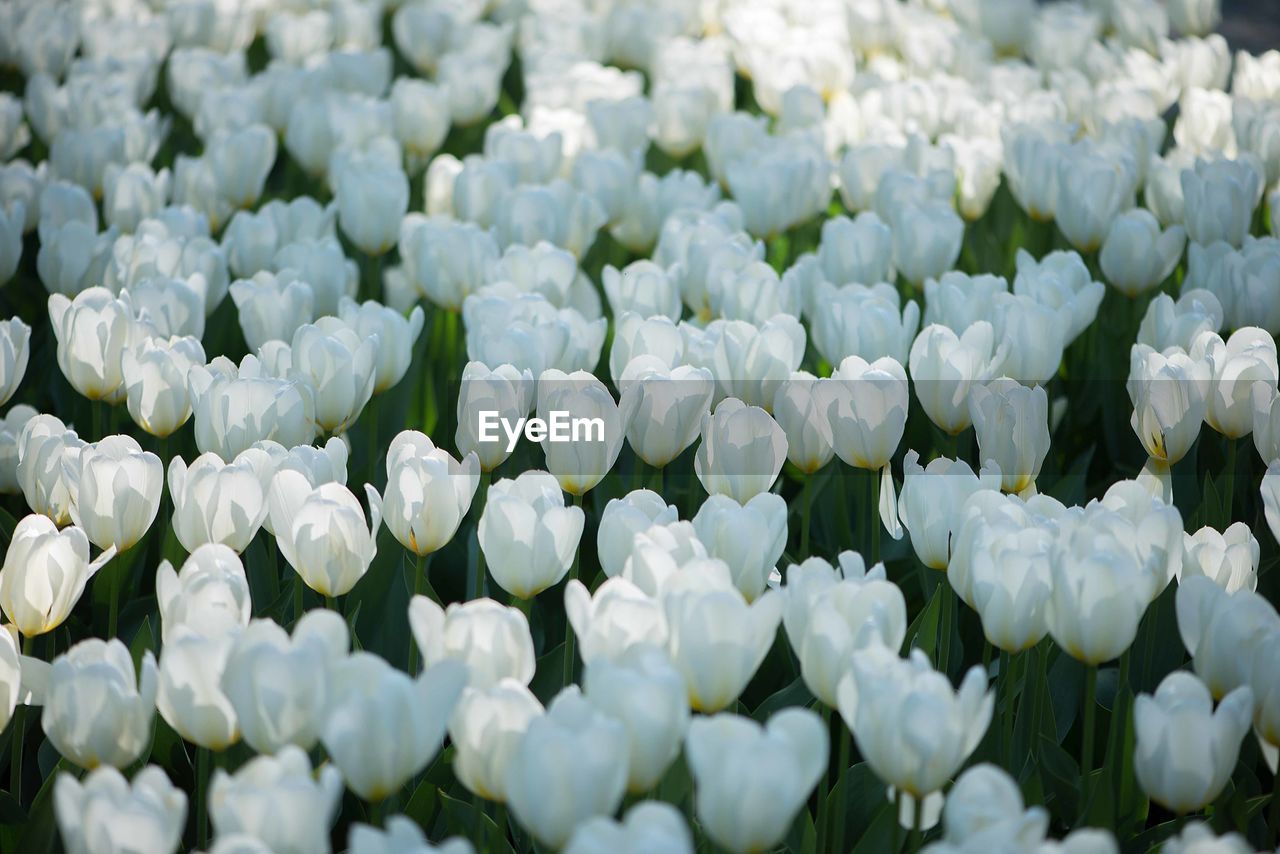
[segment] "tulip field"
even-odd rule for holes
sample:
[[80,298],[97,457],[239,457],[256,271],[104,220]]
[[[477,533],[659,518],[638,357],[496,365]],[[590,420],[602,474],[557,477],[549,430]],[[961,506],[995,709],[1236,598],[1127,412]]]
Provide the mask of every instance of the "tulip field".
[[1220,36],[1217,0],[0,0],[0,854],[351,854],[1040,853],[1280,851],[1280,50],[1242,51]]

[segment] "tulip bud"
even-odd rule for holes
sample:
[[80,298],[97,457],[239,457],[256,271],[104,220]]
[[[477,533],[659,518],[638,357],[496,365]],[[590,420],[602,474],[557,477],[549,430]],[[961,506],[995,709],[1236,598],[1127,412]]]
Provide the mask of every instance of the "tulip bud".
[[1146,345],[1157,351],[1162,352],[1170,347],[1178,347],[1188,352],[1195,338],[1203,331],[1218,332],[1222,327],[1224,316],[1221,301],[1209,290],[1184,288],[1176,303],[1168,294],[1157,294],[1149,304],[1138,331],[1137,343]]
[[35,511],[47,516],[59,525],[69,524],[71,499],[66,474],[68,465],[73,465],[85,443],[54,415],[33,415],[25,423],[17,439],[17,454],[16,477],[27,504]]
[[715,390],[714,381],[710,370],[682,365],[670,368],[650,356],[640,356],[631,360],[617,381],[623,398],[634,410],[626,431],[628,442],[639,457],[654,468],[662,468],[674,460],[697,440],[703,419],[707,416]]
[[1133,642],[1141,619],[1156,587],[1146,570],[1134,539],[1134,529],[1107,517],[1108,510],[1092,504],[1077,519],[1070,521],[1051,552],[1052,591],[1046,607],[1046,622],[1055,642],[1073,657],[1087,665],[1096,665],[1119,657]]
[[478,525],[478,540],[491,575],[496,583],[509,593],[523,599],[528,599],[559,582],[568,571],[578,547],[585,521],[581,508],[564,506],[563,494],[556,479],[546,472],[526,471],[514,479],[502,479],[492,484],[488,490],[486,504]]
[[330,828],[337,814],[342,799],[342,777],[338,769],[327,763],[313,771],[306,752],[292,745],[285,745],[274,754],[253,757],[232,774],[220,768],[214,771],[209,790],[209,815],[218,838],[245,836],[258,840],[271,851],[286,854],[328,853],[330,849]]
[[579,653],[584,663],[589,665],[598,658],[610,660],[619,659],[634,646],[641,644],[666,644],[668,627],[660,604],[625,577],[607,579],[592,595],[578,579],[571,580],[565,589],[565,613],[578,641]]
[[[415,820],[403,815],[386,817],[381,828],[359,823],[352,823],[348,839],[348,851],[352,854],[393,854],[404,851],[440,852],[440,854],[475,854],[475,849],[469,840],[461,836],[451,837],[434,846],[430,844]],[[211,850],[210,854],[222,854]]]
[[596,486],[608,473],[616,461],[638,400],[636,393],[626,395],[616,404],[607,388],[590,373],[580,370],[568,375],[554,368],[541,373],[538,381],[537,402],[538,417],[548,424],[552,424],[554,413],[566,413],[574,432],[583,422],[587,425],[584,438],[572,435],[571,441],[558,440],[551,435],[542,443],[548,469],[566,492],[580,496]]
[[695,458],[695,472],[709,495],[719,494],[728,496],[743,505],[753,497],[769,490],[782,468],[787,450],[786,436],[774,420],[761,408],[747,405],[740,400],[729,398],[717,405],[714,412],[704,414],[702,422],[702,440]]
[[911,535],[912,546],[921,562],[929,568],[946,571],[950,560],[950,547],[957,538],[964,519],[963,509],[968,498],[979,490],[1000,488],[999,471],[989,461],[977,475],[963,460],[951,460],[941,457],[935,458],[925,467],[920,466],[918,452],[909,449],[904,460],[904,478],[897,509],[904,526]]
[[[852,668],[838,684],[838,708],[845,723],[852,731],[858,747],[875,772],[886,783],[918,799],[938,790],[976,748],[990,723],[994,707],[994,695],[986,689],[987,677],[977,665],[967,671],[958,690],[953,690],[947,678],[933,670],[923,652],[914,649],[908,659],[899,658],[896,650],[873,644],[853,657]],[[920,739],[902,725],[905,716],[927,710],[940,725],[932,729],[933,738]]]
[[652,362],[654,366],[670,371],[683,362],[685,345],[683,334],[678,326],[662,315],[645,318],[637,314],[628,312],[615,316],[613,341],[609,356],[609,372],[616,385],[626,376],[638,373],[637,369],[627,370],[636,359],[646,358],[645,367]]
[[971,387],[988,382],[1001,367],[1008,351],[1007,344],[996,350],[992,325],[984,320],[968,325],[959,337],[951,328],[937,324],[927,326],[916,338],[911,348],[909,365],[917,399],[932,422],[950,435],[958,435],[972,424],[968,403]]
[[318,238],[300,238],[283,246],[276,252],[270,267],[279,274],[289,271],[299,280],[306,283],[312,288],[314,300],[314,316],[321,317],[336,314],[341,296],[355,296],[358,283],[358,269],[355,263],[344,255],[341,244],[331,234]]
[[26,371],[30,353],[30,345],[29,341],[31,329],[18,317],[5,321],[0,321],[0,405],[6,403],[17,389]]
[[143,654],[140,674],[135,668],[128,648],[118,640],[105,641],[91,637],[53,660],[41,723],[47,738],[61,755],[83,768],[91,770],[102,764],[120,768],[137,761],[150,741],[157,689],[156,661],[150,650]]
[[1184,646],[1193,659],[1194,672],[1205,682],[1214,698],[1221,699],[1239,687],[1250,683],[1254,658],[1264,658],[1261,652],[1280,624],[1276,609],[1266,598],[1245,588],[1229,592],[1210,578],[1194,576],[1182,580],[1177,590],[1176,605],[1178,629]]
[[825,398],[818,390],[821,380],[806,372],[799,371],[779,385],[772,404],[772,414],[782,428],[787,440],[787,458],[805,474],[812,474],[825,466],[834,455],[832,428],[825,407]]
[[282,379],[269,375],[257,357],[249,355],[238,365],[220,364],[218,359],[210,367],[194,366],[188,372],[188,388],[194,406],[196,447],[206,453],[214,453],[226,460],[231,460],[258,441],[271,439],[286,447],[310,444],[316,433],[314,392],[308,383],[295,379]]
[[1173,0],[1168,6],[1168,10],[1170,21],[1176,30],[1186,36],[1204,36],[1213,32],[1221,19],[1221,0]]
[[268,491],[267,503],[280,552],[308,586],[325,596],[345,595],[368,570],[376,553],[376,536],[382,519],[382,499],[370,484],[365,486],[371,520],[366,524],[364,511],[356,497],[345,485],[329,482],[313,488],[305,476],[295,471],[286,470],[275,473]]
[[89,558],[89,540],[81,528],[69,527],[59,531],[55,523],[45,516],[33,513],[16,523],[0,576],[0,608],[24,637],[31,637],[51,631],[63,623],[82,594],[88,581],[117,552],[110,547],[91,562]]
[[[675,521],[664,525],[656,524],[634,536],[630,553],[624,563],[621,577],[633,583],[648,596],[656,597],[660,595],[668,580],[687,564],[694,561],[706,562],[707,554],[705,546],[698,538],[692,523],[687,521]],[[722,562],[714,561],[715,566],[723,566]],[[732,583],[732,576],[727,579]]]
[[1204,361],[1192,360],[1186,353],[1175,350],[1160,353],[1143,344],[1135,344],[1131,351],[1129,377],[1126,384],[1134,409],[1130,421],[1132,427],[1150,458],[1169,465],[1182,459],[1194,443],[1207,413],[1207,396],[1210,385],[1210,366]]
[[868,362],[887,356],[904,363],[919,325],[920,309],[914,299],[901,308],[897,289],[883,283],[871,286],[850,283],[838,288],[824,282],[818,284],[814,296],[815,306],[819,307],[813,321],[813,343],[828,362],[838,365],[848,356],[857,355]]
[[[1250,726],[1254,696],[1247,685],[1236,689],[1225,697],[1215,713],[1209,691],[1199,679],[1184,671],[1176,671],[1163,678],[1154,695],[1140,694],[1134,700],[1135,749],[1134,770],[1138,781],[1155,802],[1178,814],[1196,811],[1213,801],[1226,785],[1236,764],[1240,745]],[[1195,738],[1186,737],[1188,733],[1197,733]]]
[[817,260],[825,280],[836,285],[855,283],[867,284],[892,281],[894,277],[892,262],[892,231],[874,212],[864,211],[852,220],[843,215],[826,220],[822,225],[820,242],[817,254]]
[[683,679],[660,648],[647,644],[632,646],[616,659],[600,658],[587,665],[584,676],[584,692],[587,699],[600,710],[622,722],[626,730],[630,753],[627,789],[634,794],[645,792],[656,786],[679,753],[689,721],[689,707]]
[[[15,201],[5,205],[0,205],[0,285],[7,284],[16,272],[23,253],[23,237],[27,205],[20,201]],[[41,280],[44,281],[44,276],[40,275]]]
[[297,328],[314,320],[314,295],[310,285],[294,277],[275,274],[264,270],[254,274],[252,278],[237,280],[230,285],[230,294],[236,306],[240,325],[249,348],[255,351],[271,340],[291,341]]
[[1133,297],[1157,287],[1170,276],[1181,258],[1186,239],[1185,229],[1179,225],[1171,225],[1162,232],[1157,218],[1144,208],[1134,208],[1117,216],[1110,225],[1099,256],[1099,262],[1107,281],[1128,297]]
[[225,463],[216,454],[204,453],[188,467],[180,455],[173,457],[169,463],[168,478],[169,492],[174,504],[173,523],[174,533],[187,552],[194,552],[198,546],[208,543],[222,543],[238,553],[243,552],[256,533],[267,511],[267,501],[259,481],[245,455],[238,456],[230,463]]
[[682,308],[680,292],[668,271],[648,259],[641,259],[631,263],[620,271],[609,265],[604,266],[602,273],[602,283],[612,314],[618,318],[628,311],[643,317],[665,316],[674,322],[679,322]]
[[764,726],[746,717],[725,713],[693,720],[686,741],[686,756],[695,785],[697,817],[711,839],[735,854],[772,849],[781,842],[792,822],[827,769],[829,740],[819,715],[810,709],[791,708],[777,712]]
[[234,639],[228,634],[206,636],[197,629],[184,625],[170,631],[166,638],[159,666],[159,685],[156,703],[162,717],[182,738],[204,748],[220,752],[238,741],[240,735],[233,706],[221,689],[221,682]]
[[1137,183],[1136,168],[1131,158],[1118,157],[1090,142],[1080,142],[1061,149],[1058,158],[1058,190],[1054,216],[1058,226],[1074,247],[1083,253],[1098,250],[1116,217],[1133,204]]
[[1254,414],[1252,398],[1254,384],[1260,383],[1274,392],[1280,377],[1275,340],[1269,333],[1256,327],[1244,327],[1235,331],[1225,342],[1215,333],[1203,333],[1194,341],[1190,355],[1192,359],[1206,361],[1211,375],[1205,420],[1210,426],[1230,439],[1238,439],[1248,435],[1253,429]]
[[166,206],[170,194],[171,174],[168,169],[155,170],[146,163],[133,162],[124,167],[116,163],[108,163],[104,173],[103,215],[108,225],[113,226],[126,233],[134,232],[142,221],[155,216]]
[[542,239],[567,250],[579,259],[583,258],[593,243],[599,230],[607,222],[607,214],[592,197],[579,191],[565,181],[557,179],[546,185],[520,185],[509,193],[495,214],[494,231],[499,244],[505,247],[515,243],[533,245]]
[[204,365],[206,361],[205,351],[197,338],[188,336],[168,339],[148,337],[122,354],[122,368],[129,412],[135,423],[147,432],[162,438],[169,436],[184,424],[193,412],[186,377],[191,368]]
[[428,667],[415,679],[392,667],[382,658],[369,652],[357,652],[334,663],[330,672],[332,699],[322,732],[322,742],[352,790],[364,800],[376,803],[397,791],[439,752],[452,712],[467,681],[467,668],[457,661],[445,661]]
[[558,849],[566,843],[575,827],[592,816],[614,814],[624,797],[628,772],[628,740],[625,725],[595,708],[573,685],[556,696],[545,714],[532,719],[508,761],[505,783],[508,804],[515,817],[540,843]]
[[766,582],[785,548],[787,539],[787,504],[779,495],[763,492],[753,496],[743,504],[726,495],[712,494],[705,500],[692,521],[699,541],[705,545],[709,556],[723,560],[730,568],[735,586],[750,603],[766,590]]
[[960,598],[976,610],[981,618],[985,637],[996,647],[1014,654],[1032,647],[1047,634],[1046,609],[1052,590],[1052,548],[1058,529],[1057,520],[1066,514],[1066,507],[1046,496],[1035,496],[1024,502],[1021,498],[983,490],[973,493],[962,506],[960,522],[952,546],[952,556],[946,578]]
[[993,327],[995,340],[999,342],[1006,355],[1000,367],[1005,376],[1030,385],[1044,385],[1056,374],[1066,345],[1069,319],[1065,321],[1058,311],[1026,295],[1019,294],[996,294],[993,299]]
[[122,361],[123,352],[135,344],[141,333],[127,293],[118,298],[105,288],[93,287],[78,294],[73,301],[60,294],[53,294],[49,299],[50,318],[58,344],[57,355],[58,363],[68,380],[76,390],[91,400],[103,400],[113,404],[119,402],[125,395]]
[[667,505],[661,496],[649,490],[642,489],[633,491],[622,497],[609,500],[601,514],[597,534],[597,552],[601,566],[607,576],[614,577],[622,572],[624,562],[631,553],[634,535],[643,531],[654,525],[664,525],[677,520],[678,514],[675,505]]
[[907,628],[906,603],[898,587],[884,578],[883,564],[878,565],[860,575],[854,572],[823,588],[820,594],[811,596],[804,579],[788,577],[788,638],[799,659],[805,684],[824,704],[834,707],[837,702],[838,686],[854,653],[876,643],[895,650],[901,647]]
[[24,404],[19,404],[12,407],[4,417],[0,419],[0,494],[16,494],[21,492],[18,475],[19,441],[26,424],[38,415],[35,409]]
[[386,462],[388,481],[384,496],[384,516],[387,526],[405,548],[418,555],[429,554],[441,548],[449,542],[469,509],[479,481],[479,461],[473,451],[460,463],[441,449],[435,448],[428,437],[415,431],[402,431],[388,445]]
[[595,816],[579,824],[563,850],[565,854],[587,854],[605,850],[622,854],[640,854],[645,851],[659,850],[673,854],[694,854],[693,838],[678,809],[666,802],[650,800],[638,803],[628,809],[624,819],[620,822],[605,816]]
[[901,536],[890,466],[890,461],[903,435],[909,403],[909,389],[905,369],[895,360],[886,356],[869,363],[857,356],[850,356],[832,373],[831,382],[824,387],[830,394],[827,410],[832,424],[835,453],[848,465],[881,473],[879,513],[882,521],[895,540]]
[[1044,840],[1049,821],[1047,810],[1041,806],[1025,808],[1022,794],[1015,780],[1006,772],[995,765],[984,763],[972,766],[959,775],[948,795],[944,808],[945,842],[958,848],[981,843],[1008,844],[1013,846],[1038,845]]
[[376,377],[377,355],[381,342],[377,335],[364,337],[335,318],[321,318],[320,322],[299,327],[294,334],[291,345],[292,361],[290,376],[300,382],[308,383],[314,390],[316,424],[325,432],[336,435],[346,431],[355,421],[372,395]]
[[441,87],[419,79],[398,76],[391,88],[389,99],[396,139],[401,144],[411,161],[417,163],[419,168],[443,143],[449,130],[450,114],[447,93]]
[[1260,550],[1260,544],[1244,522],[1234,522],[1222,534],[1207,525],[1193,534],[1183,534],[1183,556],[1178,581],[1193,576],[1207,576],[1230,593],[1240,589],[1256,590]]
[[53,806],[62,842],[69,854],[104,854],[132,849],[150,851],[159,854],[172,854],[180,847],[187,813],[187,796],[173,785],[162,769],[151,764],[138,772],[130,783],[116,768],[106,765],[93,770],[81,780],[71,773],[60,772],[53,783]]
[[523,683],[516,679],[504,678],[483,688],[467,687],[463,689],[449,724],[449,735],[455,751],[453,766],[455,776],[470,791],[480,797],[500,803],[506,802],[506,782],[508,766],[530,722],[544,713],[542,705]]
[[450,604],[446,610],[427,597],[419,595],[412,597],[409,609],[410,626],[426,667],[447,660],[456,660],[468,665],[469,685],[474,688],[486,688],[504,679],[514,679],[525,686],[532,680],[535,668],[534,649],[527,619],[518,608],[502,605],[488,598]]
[[1180,176],[1185,205],[1186,228],[1189,238],[1195,243],[1206,246],[1222,240],[1237,248],[1242,245],[1250,227],[1253,211],[1262,196],[1263,179],[1256,161],[1219,159],[1211,161],[1197,158],[1193,168],[1184,169]]
[[495,412],[500,420],[512,423],[527,415],[532,405],[535,379],[529,370],[520,371],[508,364],[503,364],[491,370],[480,362],[471,361],[464,367],[459,386],[455,439],[460,455],[474,454],[478,457],[482,471],[490,472],[510,456],[507,443],[502,441],[480,441],[480,412]]
[[683,568],[670,578],[661,597],[669,629],[668,652],[684,679],[690,705],[694,710],[709,714],[723,709],[735,701],[759,668],[775,639],[784,604],[782,595],[770,590],[750,604],[733,585],[729,569],[722,561],[704,559]]
[[243,566],[237,554],[225,545],[210,543],[198,546],[176,572],[167,560],[161,563],[156,576],[156,589],[161,621],[161,639],[167,640],[169,633],[184,628],[211,636],[232,635],[248,624],[251,614],[250,590]]
[[64,460],[68,490],[72,500],[70,510],[73,522],[85,531],[91,542],[103,549],[113,546],[120,552],[127,551],[145,535],[156,515],[163,489],[164,465],[155,454],[144,452],[132,436],[108,436],[82,448],[77,461]]
[[971,390],[969,407],[977,436],[980,459],[994,461],[1001,474],[1003,491],[1020,493],[1033,485],[1049,449],[1048,408],[1047,395],[1042,386],[1027,388],[1008,378],[999,378]]
[[929,278],[934,278],[953,268],[960,252],[964,230],[964,222],[947,203],[935,201],[909,203],[894,213],[892,222],[894,265],[907,280],[918,285]]
[[408,210],[409,184],[404,172],[397,166],[389,166],[373,156],[363,155],[345,160],[334,177],[336,181],[335,196],[338,206],[338,220],[344,234],[364,252],[374,256],[383,254],[396,243],[401,222]]
[[401,313],[371,300],[361,304],[344,297],[339,304],[339,317],[363,339],[376,337],[379,342],[373,394],[380,394],[398,383],[406,374],[412,362],[414,347],[423,329],[425,314],[420,305],[414,307],[407,318]]
[[[346,656],[349,645],[348,628],[335,611],[321,609],[306,613],[294,626],[292,637],[271,620],[255,620],[235,637],[220,683],[221,689],[233,706],[245,742],[258,753],[276,753],[287,745],[296,745],[307,751],[317,742],[334,694],[330,673],[334,662]],[[217,799],[215,786],[212,801]]]

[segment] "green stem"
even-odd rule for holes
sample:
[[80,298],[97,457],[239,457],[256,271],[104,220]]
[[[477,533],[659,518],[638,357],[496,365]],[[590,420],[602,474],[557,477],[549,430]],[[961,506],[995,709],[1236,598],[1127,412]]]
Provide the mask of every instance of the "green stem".
[[1023,671],[1027,670],[1027,657],[1021,655],[1016,662],[1013,657],[1006,653],[1005,664],[1009,668],[1009,672],[1000,674],[1005,680],[1005,711],[1001,713],[1000,724],[1002,728],[1001,737],[1005,744],[1005,754],[1002,760],[1005,764],[1005,770],[1014,773],[1014,715],[1016,707],[1014,701],[1018,694],[1018,680],[1014,675],[1014,667],[1020,663],[1023,667]]
[[844,785],[845,778],[850,764],[851,734],[842,717],[838,718],[839,724],[839,737],[837,775],[840,797],[836,804],[832,836],[833,844],[829,851],[844,851],[844,841],[848,795]]
[[812,502],[813,482],[813,474],[806,474],[802,485],[801,500],[801,525],[799,559],[803,560],[809,556],[810,528],[810,522]]
[[[575,658],[575,649],[574,634],[566,619],[565,632],[563,675],[563,685],[566,687],[573,682],[573,678]],[[581,542],[575,552],[569,575],[569,580],[576,580],[579,576]],[[583,496],[576,493],[573,497],[573,505],[581,510],[583,502]]]
[[908,847],[912,851],[919,851],[922,846],[923,827],[923,812],[925,796],[913,796],[914,805],[912,826],[910,834],[910,839]]
[[379,415],[380,409],[378,396],[373,396],[365,407],[365,415],[368,423],[367,438],[367,466],[369,474],[369,482],[375,482],[376,471],[379,454]]
[[204,848],[207,844],[209,836],[208,831],[207,790],[210,772],[210,752],[208,748],[196,747],[197,762],[196,779],[196,810],[197,840],[199,847]]
[[[10,793],[17,802],[21,805],[21,792],[24,744],[25,739],[27,707],[24,703],[16,707],[12,720],[12,743],[10,763]],[[29,636],[23,638],[22,644],[23,654],[32,656],[34,651],[34,638]]]
[[1227,462],[1226,467],[1227,481],[1225,493],[1225,508],[1226,516],[1222,523],[1224,529],[1229,525],[1232,519],[1236,477],[1238,440],[1234,438],[1227,438]]
[[1268,821],[1268,837],[1275,841],[1280,830],[1280,770],[1273,775],[1273,790]]
[[[817,816],[816,825],[817,851],[823,851],[827,850],[826,844],[829,831],[829,809],[830,777],[829,768],[824,768],[819,780],[817,792]],[[821,705],[820,712],[824,726],[829,734],[831,723],[831,708],[825,705]],[[843,720],[838,723],[843,729]]]
[[118,617],[118,606],[121,578],[121,574],[128,569],[124,561],[124,555],[118,554],[106,569],[110,572],[109,583],[108,639],[117,637]]
[[294,607],[294,619],[295,623],[301,619],[304,609],[304,603],[303,599],[304,593],[304,584],[301,574],[295,572],[293,601]]
[[880,476],[877,470],[872,469],[867,471],[867,517],[870,536],[870,548],[866,560],[869,565],[873,564],[880,559],[880,538],[881,526],[879,516],[878,506],[880,495]]
[[[421,595],[425,589],[430,591],[430,597],[439,603],[439,599],[429,584],[428,576],[431,555],[417,555],[414,573],[414,595]],[[411,676],[416,675],[418,660],[418,651],[416,642],[411,631],[408,641],[408,672]]]
[[1009,734],[1013,700],[1013,680],[1011,672],[1011,657],[1008,652],[1001,650],[1000,657],[997,692],[999,699],[998,709],[999,721],[999,755],[1002,766],[1009,770],[1011,763],[1012,744]]
[[890,849],[891,854],[896,854],[901,850],[902,838],[902,828],[900,819],[904,802],[904,791],[900,788],[895,791],[893,803],[894,814],[892,824],[891,844]]
[[941,599],[940,605],[939,628],[937,643],[937,652],[938,670],[945,676],[949,675],[950,650],[953,616],[955,608],[954,601],[955,597],[949,582],[944,576],[938,588]]
[[665,467],[655,467],[651,488],[659,496],[663,496],[664,482],[664,475]]
[[850,541],[849,534],[853,521],[849,512],[846,494],[847,483],[844,477],[845,473],[842,463],[835,463],[839,468],[832,474],[836,481],[836,499],[837,523],[836,528],[837,534],[836,539],[840,549],[846,549]]
[[82,437],[91,442],[100,440],[103,436],[102,429],[102,408],[108,405],[103,401],[90,401],[92,437]]
[[1083,695],[1083,733],[1080,764],[1081,771],[1080,792],[1080,825],[1084,824],[1089,806],[1089,787],[1093,754],[1096,702],[1097,665],[1086,665]]

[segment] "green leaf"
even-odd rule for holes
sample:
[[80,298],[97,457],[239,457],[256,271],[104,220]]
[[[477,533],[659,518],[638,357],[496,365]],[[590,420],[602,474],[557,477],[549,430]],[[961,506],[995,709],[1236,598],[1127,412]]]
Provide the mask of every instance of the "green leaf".
[[[897,854],[892,844],[898,819],[895,804],[886,801],[876,812],[865,833],[856,838],[858,844],[851,850],[856,854]],[[897,833],[900,845],[905,840],[906,832],[899,829]]]
[[1061,746],[1052,739],[1042,736],[1040,742],[1040,768],[1046,796],[1046,804],[1056,818],[1065,823],[1073,822],[1076,817],[1079,796],[1078,789],[1080,771],[1075,759],[1068,754]]
[[152,629],[150,616],[148,614],[143,620],[138,630],[134,635],[129,647],[136,671],[141,672],[141,662],[146,651],[154,651],[156,646],[155,639]]
[[10,825],[19,824],[26,821],[27,815],[17,800],[8,791],[0,791],[0,824]]
[[790,684],[771,695],[758,705],[752,713],[752,717],[758,721],[763,722],[776,712],[789,706],[809,706],[815,699],[801,677],[797,677]]
[[947,592],[942,589],[946,579],[937,585],[927,605],[908,628],[903,653],[913,648],[919,648],[933,661],[936,657],[938,625],[941,611],[942,595]]

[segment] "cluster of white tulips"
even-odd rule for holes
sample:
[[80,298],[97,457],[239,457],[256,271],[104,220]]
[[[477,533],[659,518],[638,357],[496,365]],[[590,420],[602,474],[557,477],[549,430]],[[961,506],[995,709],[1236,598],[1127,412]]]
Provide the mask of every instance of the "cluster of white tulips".
[[227,854],[349,852],[984,852],[1257,851],[1280,843],[1280,365],[1280,51],[1233,53],[1216,29],[1218,0],[145,0],[0,0],[0,318],[0,731],[0,850]]

